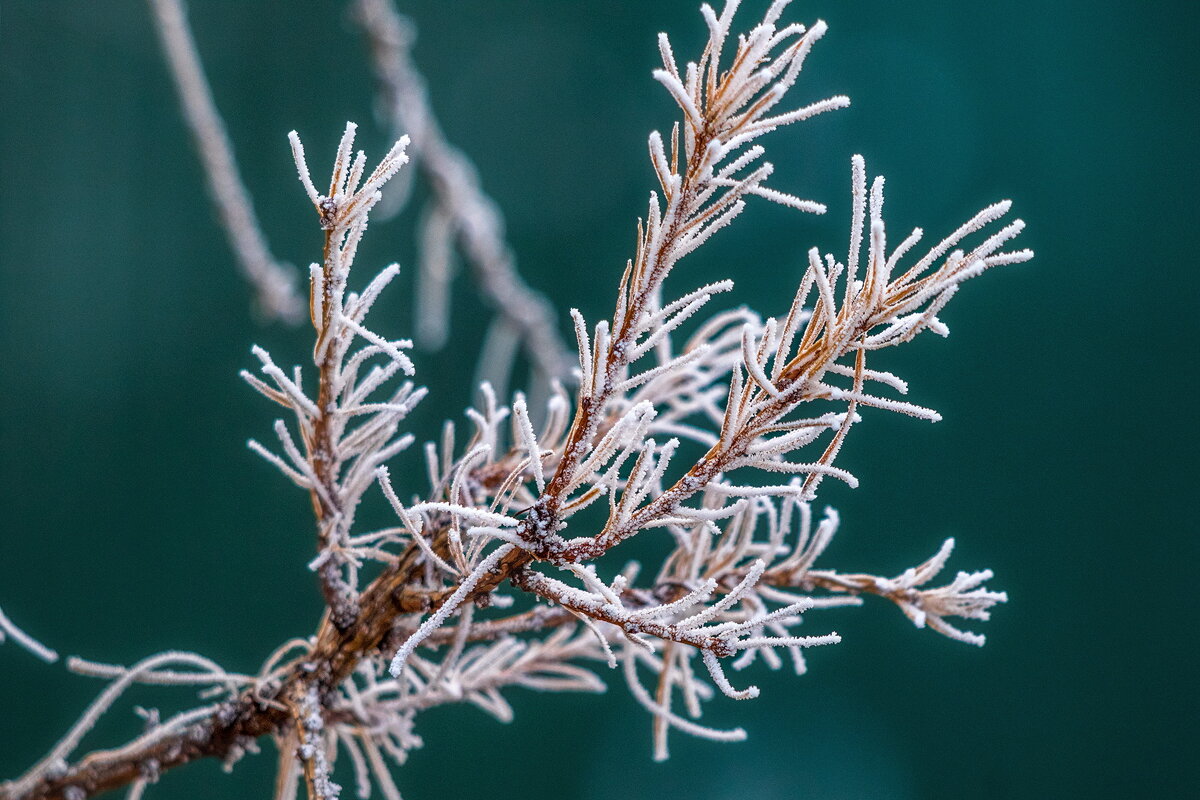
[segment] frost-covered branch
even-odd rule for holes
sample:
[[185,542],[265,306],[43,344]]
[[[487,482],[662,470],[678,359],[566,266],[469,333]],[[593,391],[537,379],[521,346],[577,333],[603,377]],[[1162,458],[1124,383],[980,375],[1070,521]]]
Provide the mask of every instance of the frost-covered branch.
[[[962,573],[948,586],[920,589],[937,575],[950,555],[951,541],[934,558],[892,580],[867,574],[845,575],[813,566],[838,529],[839,517],[831,508],[820,521],[814,520],[811,506],[794,494],[775,497],[756,495],[717,531],[672,527],[677,547],[648,589],[633,587],[638,570],[628,568],[607,584],[598,578],[593,567],[572,566],[569,570],[581,585],[571,585],[525,568],[513,576],[514,584],[587,621],[605,656],[620,662],[630,691],[654,717],[656,756],[666,757],[666,733],[671,728],[710,739],[743,738],[744,732],[715,730],[699,724],[702,702],[718,692],[739,700],[757,695],[756,688],[733,689],[720,660],[732,657],[732,669],[740,671],[759,661],[776,670],[784,664],[783,652],[798,675],[807,671],[803,648],[838,641],[837,634],[798,636],[794,630],[811,611],[859,604],[858,594],[877,595],[896,603],[914,622],[961,641],[980,645],[984,637],[957,629],[947,618],[987,620],[990,607],[1007,599],[1005,594],[980,587],[991,572]],[[652,701],[639,676],[648,669],[658,677]],[[685,718],[672,710],[675,696],[685,704]],[[704,669],[692,663],[698,656]]]
[[318,213],[325,240],[323,263],[310,266],[310,317],[317,336],[312,358],[318,372],[315,397],[305,392],[300,366],[289,375],[279,368],[263,348],[254,348],[265,380],[244,371],[241,376],[263,395],[289,409],[295,418],[299,444],[282,419],[274,424],[282,455],[252,440],[250,446],[311,495],[317,519],[319,552],[310,566],[317,571],[335,626],[347,629],[357,615],[358,571],[364,561],[392,559],[383,546],[401,537],[389,534],[364,539],[352,536],[355,510],[385,463],[412,443],[412,436],[398,433],[400,424],[425,393],[406,381],[394,386],[397,375],[412,376],[414,367],[404,350],[412,345],[406,340],[388,340],[366,327],[365,318],[378,296],[399,271],[397,264],[385,268],[360,294],[348,291],[348,281],[358,246],[367,226],[369,212],[381,197],[380,189],[405,163],[406,138],[399,140],[370,175],[365,174],[366,156],[352,153],[355,126],[349,122],[337,152],[328,193],[319,193],[312,182],[298,135],[289,134],[301,182]]
[[[37,796],[54,796],[42,794],[47,782],[58,781],[70,773],[67,760],[96,723],[131,686],[139,682],[162,683],[162,675],[174,675],[178,673],[161,673],[163,667],[185,666],[202,669],[199,682],[236,689],[237,681],[227,676],[221,668],[209,660],[192,653],[165,652],[146,659],[126,670],[117,670],[112,683],[103,691],[66,734],[35,766],[18,780],[0,786],[0,797],[12,799]],[[89,759],[124,763],[126,755],[169,739],[190,725],[213,714],[216,705],[209,705],[179,715],[163,723],[156,723],[139,738],[116,750],[93,754]],[[69,785],[59,796],[71,797],[72,793]],[[90,665],[85,662],[79,669],[85,673]],[[133,764],[135,771],[145,765]]]
[[[597,466],[607,445],[619,460],[633,455],[615,436],[589,456],[608,403],[638,385],[702,363],[709,350],[702,344],[677,356],[670,356],[669,335],[718,293],[732,289],[731,281],[705,287],[669,304],[662,301],[663,282],[677,262],[742,213],[747,196],[764,194],[764,183],[774,168],[761,160],[765,150],[753,141],[771,130],[848,104],[846,97],[834,97],[782,115],[767,116],[792,87],[813,44],[825,33],[825,24],[776,26],[786,3],[774,3],[761,23],[740,38],[728,70],[720,63],[737,3],[729,2],[718,19],[707,5],[703,8],[711,36],[702,58],[680,72],[665,33],[659,40],[664,67],[654,73],[682,110],[684,119],[671,133],[669,151],[657,131],[649,139],[651,160],[664,196],[652,192],[647,218],[639,224],[636,256],[628,262],[618,289],[617,309],[611,321],[601,321],[590,333],[580,315],[575,314],[580,363],[580,382],[575,417],[556,472],[519,532],[538,559],[581,560],[582,553],[565,553],[565,542],[558,536],[569,494],[587,478],[586,466]],[[636,403],[629,408],[627,429],[647,428],[654,406]],[[767,198],[804,211],[823,213],[824,206],[778,193],[767,193]],[[635,362],[653,352],[660,362],[638,377],[629,376]],[[635,463],[647,467],[654,458],[652,444]],[[654,470],[640,471],[634,466],[636,476],[654,475]],[[661,452],[657,462],[661,466],[671,453]]]
[[[713,728],[702,721],[704,704],[719,697],[750,699],[759,691],[729,676],[757,665],[806,672],[806,648],[839,640],[825,626],[801,633],[814,614],[877,596],[896,604],[912,622],[962,642],[984,643],[959,620],[983,621],[1008,596],[987,586],[991,571],[963,572],[944,586],[930,586],[947,564],[953,540],[924,562],[891,578],[816,565],[839,526],[835,511],[814,520],[812,501],[825,477],[858,483],[836,460],[851,427],[874,407],[935,421],[938,413],[903,399],[908,384],[876,363],[877,352],[947,328],[938,315],[963,282],[995,266],[1025,261],[1030,251],[1003,249],[1024,228],[1020,220],[1004,223],[1008,201],[989,206],[918,256],[921,229],[890,245],[883,213],[883,178],[869,182],[862,157],[852,159],[849,248],[843,260],[813,248],[791,304],[772,319],[747,309],[709,312],[713,298],[733,291],[728,279],[676,293],[666,282],[679,263],[758,198],[810,213],[825,207],[765,185],[772,172],[760,136],[848,103],[843,96],[778,111],[825,26],[781,23],[787,0],[772,2],[762,21],[738,37],[731,33],[736,0],[702,10],[709,37],[700,58],[681,67],[665,34],[658,40],[664,67],[655,73],[682,116],[669,137],[649,136],[650,161],[658,181],[618,288],[613,316],[593,324],[571,311],[579,357],[574,396],[557,380],[544,392],[506,394],[483,382],[465,425],[452,420],[424,447],[425,487],[386,463],[413,443],[399,428],[424,392],[404,379],[413,373],[406,340],[385,338],[366,325],[368,310],[398,269],[389,266],[359,293],[349,291],[350,269],[380,189],[405,162],[403,138],[368,176],[364,154],[352,155],[353,124],[340,143],[328,192],[317,191],[294,132],[292,153],[326,239],[322,261],[310,267],[315,392],[298,367],[286,372],[258,347],[261,374],[242,377],[292,416],[274,424],[278,447],[250,446],[311,496],[318,527],[317,570],[328,609],[313,635],[278,646],[253,675],[230,672],[194,654],[166,653],[127,667],[71,659],[73,671],[111,681],[97,701],[29,773],[0,787],[0,800],[85,797],[126,785],[136,797],[164,771],[202,757],[233,763],[267,735],[280,747],[276,798],[293,798],[303,781],[311,798],[339,797],[346,763],[360,797],[377,788],[387,800],[400,798],[390,770],[422,743],[414,728],[421,710],[466,702],[503,721],[512,717],[508,690],[602,691],[601,664],[618,669],[630,693],[652,718],[655,758],[666,758],[671,729],[721,742],[746,738],[745,730]],[[442,252],[452,234],[479,257],[507,257],[494,213],[435,128],[391,7],[382,0],[358,2],[396,117],[408,120],[433,179],[449,163],[448,193],[430,221]],[[70,761],[83,737],[130,685],[197,687],[204,703],[163,722],[154,717],[141,737]],[[671,549],[661,562],[611,569],[608,553],[641,532],[665,538]],[[354,523],[361,500],[375,485],[395,517],[381,529],[360,531]],[[1,613],[0,633],[26,641]]]
[[841,574],[834,571],[818,570],[789,575],[787,568],[771,578],[782,585],[795,586],[809,590],[816,588],[853,594],[873,594],[893,601],[917,628],[928,627],[952,639],[979,646],[985,643],[985,635],[962,630],[947,621],[948,617],[985,621],[990,618],[990,610],[994,605],[1007,601],[1007,593],[988,590],[983,584],[994,576],[989,569],[973,572],[958,572],[953,582],[939,587],[922,588],[942,571],[954,547],[954,538],[946,540],[936,554],[924,563],[890,579],[866,574]]
[[309,686],[293,708],[297,735],[297,752],[305,778],[308,797],[312,800],[337,800],[342,787],[331,780],[331,768],[328,753],[328,738],[325,734],[324,708],[315,686]]

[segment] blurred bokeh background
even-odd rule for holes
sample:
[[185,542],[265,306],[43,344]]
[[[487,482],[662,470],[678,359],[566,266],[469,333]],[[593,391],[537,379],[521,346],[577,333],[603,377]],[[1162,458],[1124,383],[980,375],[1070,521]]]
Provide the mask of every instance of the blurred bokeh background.
[[[1012,196],[1039,258],[970,283],[946,311],[951,338],[927,337],[877,363],[910,379],[913,399],[944,412],[937,426],[876,412],[854,431],[840,462],[863,479],[858,492],[827,482],[821,502],[839,507],[845,524],[825,563],[891,575],[925,558],[950,534],[960,542],[950,569],[992,567],[1012,600],[982,626],[989,643],[981,651],[914,628],[884,602],[812,616],[812,631],[838,629],[845,643],[811,654],[808,676],[756,673],[761,700],[713,702],[711,721],[744,725],[750,742],[726,746],[675,736],[668,764],[650,761],[650,723],[614,677],[606,697],[510,693],[518,718],[507,727],[471,708],[435,709],[418,722],[426,744],[397,776],[406,798],[849,798],[1178,797],[1196,791],[1197,714],[1196,341],[1197,52],[1194,2],[808,2],[789,13],[830,22],[794,95],[798,103],[846,92],[855,105],[769,138],[776,187],[829,203],[824,219],[759,204],[679,269],[676,287],[733,275],[738,300],[773,314],[784,310],[808,247],[845,248],[851,153],[888,178],[890,227],[946,233],[985,203]],[[216,225],[144,3],[17,0],[0,4],[0,603],[17,623],[61,651],[125,664],[164,648],[194,649],[237,671],[253,670],[280,640],[312,631],[320,604],[305,563],[313,546],[308,501],[244,448],[245,439],[267,435],[274,412],[235,377],[259,342],[282,363],[303,358],[308,333],[258,322]],[[694,53],[704,30],[695,2],[401,0],[420,31],[415,52],[447,136],[475,158],[485,187],[501,204],[523,274],[565,309],[577,305],[591,320],[607,313],[653,179],[644,150],[648,130],[670,128],[673,105],[651,77],[657,31],[671,32],[678,55]],[[297,127],[322,173],[346,119],[362,122],[360,142],[377,157],[385,147],[364,46],[340,3],[207,0],[191,4],[192,25],[259,214],[277,256],[303,265],[319,256],[320,236],[291,164],[285,134]],[[39,757],[102,687],[7,646],[0,650],[0,778],[12,777]],[[470,401],[469,380],[485,317],[473,289],[459,281],[449,346],[416,359],[432,394],[412,423],[423,439]],[[213,763],[171,773],[149,797],[265,798],[275,761],[269,747],[225,777]],[[359,265],[413,264],[413,209],[369,232]],[[378,329],[400,336],[412,327],[411,284],[400,284],[375,314]],[[122,709],[92,743],[114,742],[137,721]],[[416,492],[424,482],[413,452],[393,469]],[[746,2],[745,25],[765,2]]]

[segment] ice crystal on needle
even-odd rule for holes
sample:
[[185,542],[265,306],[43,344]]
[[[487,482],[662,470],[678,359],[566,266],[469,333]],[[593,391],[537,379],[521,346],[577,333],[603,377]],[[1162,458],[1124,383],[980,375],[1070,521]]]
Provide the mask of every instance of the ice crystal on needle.
[[[612,317],[592,322],[571,310],[579,366],[570,381],[558,382],[543,363],[536,392],[501,392],[485,381],[463,427],[451,420],[423,450],[426,485],[391,461],[414,442],[401,425],[426,392],[414,386],[410,342],[378,334],[366,316],[399,267],[389,265],[358,292],[351,290],[356,252],[383,187],[407,161],[402,138],[369,174],[349,123],[337,150],[328,191],[317,190],[297,134],[290,137],[299,176],[325,240],[321,260],[309,269],[314,375],[282,368],[258,347],[259,373],[242,377],[291,416],[274,424],[277,446],[249,445],[312,498],[317,534],[313,561],[328,609],[314,635],[279,646],[253,675],[234,674],[194,654],[166,653],[127,668],[74,659],[70,668],[112,682],[75,727],[27,775],[0,787],[0,798],[86,796],[130,782],[138,794],[165,769],[208,755],[232,764],[262,736],[273,736],[280,754],[276,797],[337,798],[333,770],[348,764],[357,794],[400,798],[391,770],[422,744],[415,725],[422,710],[449,703],[470,703],[502,721],[514,716],[506,690],[602,691],[606,664],[651,717],[654,757],[667,758],[670,730],[723,742],[746,738],[745,730],[714,728],[703,721],[704,704],[722,698],[753,700],[760,690],[735,674],[758,666],[806,673],[805,649],[840,641],[818,612],[874,596],[893,602],[914,624],[970,644],[985,641],[957,620],[983,621],[1007,595],[987,587],[991,571],[961,572],[945,586],[928,586],[948,563],[953,539],[932,558],[894,577],[836,570],[819,563],[841,521],[835,511],[814,506],[824,478],[857,486],[855,475],[835,461],[850,430],[873,408],[936,421],[937,412],[907,400],[908,383],[877,365],[879,353],[928,332],[949,333],[939,314],[965,281],[993,267],[1028,260],[1030,251],[1004,249],[1024,228],[1006,201],[990,205],[923,251],[924,231],[888,239],[882,177],[870,180],[861,155],[850,159],[850,245],[843,257],[812,248],[792,301],[768,318],[746,308],[712,312],[712,300],[735,289],[731,280],[677,290],[680,262],[759,200],[814,214],[826,207],[771,186],[763,135],[849,104],[841,95],[805,104],[787,102],[825,25],[782,22],[787,0],[777,0],[747,33],[733,35],[736,0],[719,11],[701,6],[708,37],[699,59],[680,64],[665,33],[658,40],[663,66],[654,73],[681,117],[668,136],[650,134],[648,158],[658,180],[617,287]],[[131,743],[69,762],[84,732],[134,682],[201,687],[208,704],[160,722]],[[415,118],[435,176],[456,160],[437,162],[440,135],[398,39],[399,24],[385,1],[371,0],[359,10],[379,58],[386,91]],[[658,564],[615,563],[608,553],[638,535],[667,538],[671,552]],[[483,213],[477,185],[442,188],[440,213],[463,222]],[[394,525],[364,533],[354,524],[362,498],[375,490],[394,513]],[[529,343],[556,341],[527,329],[547,314],[512,315]],[[0,614],[0,632],[29,642]],[[514,592],[529,601],[514,611]]]

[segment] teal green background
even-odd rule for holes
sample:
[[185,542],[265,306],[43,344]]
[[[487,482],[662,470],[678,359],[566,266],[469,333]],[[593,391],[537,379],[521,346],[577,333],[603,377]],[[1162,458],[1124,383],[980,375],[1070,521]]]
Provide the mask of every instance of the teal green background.
[[[827,483],[822,500],[839,507],[845,524],[824,563],[892,575],[928,556],[947,535],[960,541],[950,569],[993,568],[1012,600],[981,625],[989,644],[980,651],[914,628],[886,603],[812,615],[812,632],[838,629],[846,641],[811,655],[808,675],[754,673],[764,692],[757,702],[714,701],[709,721],[746,727],[750,742],[726,746],[674,736],[669,763],[651,763],[649,723],[614,674],[605,697],[509,693],[518,717],[506,727],[470,707],[433,710],[418,721],[426,744],[397,775],[406,798],[850,798],[1179,797],[1196,791],[1197,715],[1196,343],[1197,27],[1194,2],[797,2],[790,18],[830,22],[794,95],[797,104],[845,92],[855,105],[768,139],[777,187],[829,203],[824,219],[759,204],[678,269],[675,288],[733,275],[738,299],[770,314],[783,311],[810,245],[841,252],[847,235],[850,154],[864,153],[870,172],[887,174],[891,230],[947,232],[988,201],[1012,196],[1038,259],[973,280],[946,311],[951,338],[926,337],[875,362],[911,380],[911,399],[943,411],[937,426],[875,412],[855,429],[840,462],[863,480],[857,492]],[[196,649],[236,671],[252,670],[280,640],[312,631],[320,604],[305,563],[313,546],[308,501],[244,448],[246,438],[268,436],[274,412],[235,377],[259,342],[286,364],[303,358],[308,334],[258,323],[209,206],[143,4],[122,2],[3,2],[0,12],[0,604],[14,620],[58,650],[125,664],[164,648]],[[651,78],[657,30],[670,31],[678,54],[694,53],[703,35],[696,2],[440,2],[402,2],[421,30],[416,52],[448,136],[476,159],[484,186],[502,205],[523,273],[562,307],[605,316],[653,179],[644,151],[647,131],[670,127],[673,106]],[[364,48],[339,3],[192,2],[196,37],[275,254],[297,264],[319,257],[320,236],[291,164],[284,135],[297,127],[322,172],[346,119],[360,121],[368,154],[383,153]],[[39,757],[102,687],[8,646],[0,649],[0,778],[12,777]],[[420,377],[433,391],[413,421],[420,436],[465,405],[483,319],[473,290],[460,281],[449,347],[417,357]],[[149,798],[263,798],[270,794],[271,747],[225,776],[211,763],[167,775]],[[371,226],[359,269],[399,260],[411,275],[413,207],[403,218]],[[375,314],[376,326],[392,336],[411,332],[410,282],[399,284]],[[92,741],[97,747],[132,732],[137,720],[122,707]],[[424,486],[413,456],[394,467],[410,493]],[[133,696],[169,710],[181,694]],[[745,27],[763,3],[747,3]]]

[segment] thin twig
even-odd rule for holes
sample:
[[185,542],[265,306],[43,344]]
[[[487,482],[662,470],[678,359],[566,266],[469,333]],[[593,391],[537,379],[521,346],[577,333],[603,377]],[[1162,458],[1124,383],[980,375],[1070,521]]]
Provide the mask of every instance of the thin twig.
[[38,658],[48,663],[53,663],[58,660],[58,655],[55,651],[39,642],[14,624],[4,613],[0,608],[0,642],[4,642],[6,637],[11,639],[17,644]]
[[298,291],[296,270],[273,256],[257,220],[249,193],[241,177],[224,123],[215,105],[187,19],[182,0],[149,0],[160,41],[178,94],[183,114],[202,164],[211,199],[230,246],[244,276],[254,289],[258,307],[269,318],[297,325],[303,318],[303,302]]

